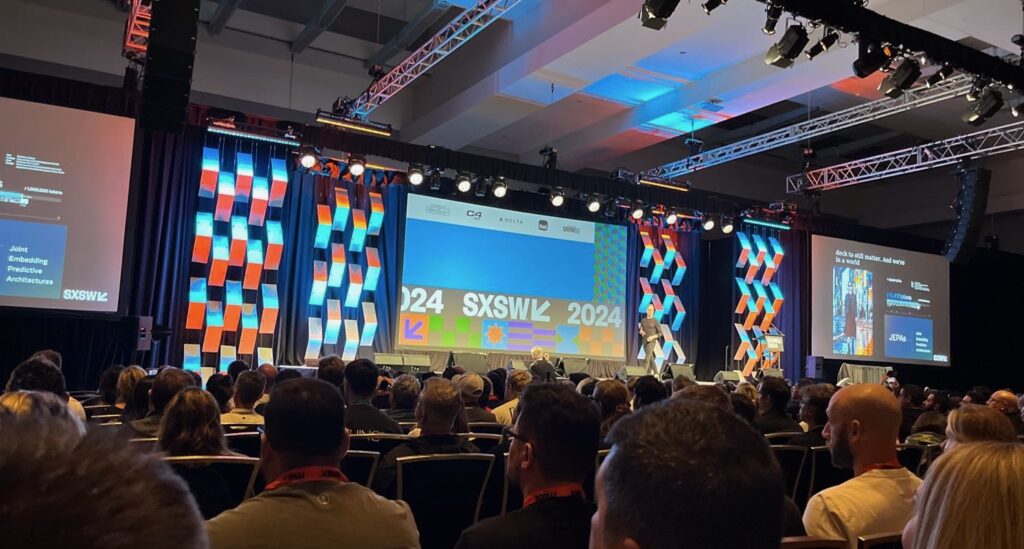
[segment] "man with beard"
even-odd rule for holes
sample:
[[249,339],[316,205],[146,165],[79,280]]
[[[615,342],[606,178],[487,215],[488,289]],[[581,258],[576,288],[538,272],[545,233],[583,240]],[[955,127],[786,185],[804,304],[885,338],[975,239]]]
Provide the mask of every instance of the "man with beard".
[[831,400],[827,409],[828,421],[823,432],[834,466],[854,470],[854,478],[842,484],[821,491],[808,501],[803,520],[808,535],[826,538],[848,540],[851,549],[856,549],[858,537],[900,531],[913,514],[915,494],[922,481],[901,465],[897,458],[897,438],[901,422],[901,406],[891,392],[880,385],[860,384],[841,389]]

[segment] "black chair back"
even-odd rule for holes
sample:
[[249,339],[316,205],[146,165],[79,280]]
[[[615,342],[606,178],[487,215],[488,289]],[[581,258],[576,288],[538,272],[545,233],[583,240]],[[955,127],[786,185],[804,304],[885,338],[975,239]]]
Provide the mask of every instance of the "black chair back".
[[892,533],[858,537],[857,549],[903,549],[901,531]]
[[350,449],[354,450],[378,452],[381,456],[385,456],[389,452],[395,447],[413,439],[407,435],[401,435],[372,433],[370,434],[356,434],[350,435]]
[[260,458],[261,434],[253,430],[252,432],[227,432],[225,435],[229,450],[242,454],[248,457]]
[[130,439],[130,444],[134,447],[145,452],[154,452],[159,451],[158,442],[158,438],[152,437],[154,438],[136,438]]
[[467,440],[478,448],[481,453],[492,453],[493,449],[499,445],[504,439],[503,435],[495,434],[473,433],[460,433],[459,437]]
[[788,444],[789,440],[796,436],[803,434],[802,432],[782,432],[778,433],[771,433],[764,435],[770,445],[781,445]]
[[398,422],[399,425],[403,432],[403,433],[407,434],[412,431],[416,427],[417,423],[414,421],[412,422]]
[[599,449],[597,453],[596,462],[596,467],[599,468],[603,462],[608,456],[610,453],[610,449]]
[[469,453],[402,457],[397,459],[397,497],[410,505],[420,533],[421,546],[425,549],[449,549],[455,545],[462,531],[478,520],[485,489],[494,461],[494,455]]
[[801,475],[804,470],[808,452],[808,448],[804,446],[794,445],[785,445],[781,444],[771,446],[771,449],[779,465],[784,478],[787,496],[796,500],[798,486],[800,485],[800,479]]
[[88,418],[88,422],[101,424],[108,423],[122,423],[123,416],[120,412],[115,414],[96,414]]
[[178,475],[182,477],[188,485],[205,519],[210,519],[227,510],[234,508],[251,495],[254,481],[259,465],[259,460],[247,457],[219,456],[164,457]]
[[811,447],[809,459],[810,466],[809,487],[806,498],[802,499],[804,504],[815,494],[827,488],[838,485],[854,477],[851,471],[837,468],[832,464],[831,456],[827,447]]
[[339,467],[349,480],[368,487],[371,486],[378,464],[380,458],[380,454],[376,452],[355,450],[351,450],[346,453]]
[[485,490],[479,518],[481,520],[501,515],[505,506],[506,488],[507,479],[506,476],[507,453],[494,453],[495,459]]
[[87,418],[91,419],[96,416],[108,416],[115,415],[118,417],[122,416],[123,411],[115,406],[114,405],[101,404],[97,405],[83,406]]
[[925,459],[928,453],[928,448],[926,445],[914,444],[897,444],[898,457],[899,463],[913,473],[918,474],[921,466]]
[[225,434],[236,433],[258,433],[260,428],[264,425],[261,424],[223,424],[222,427],[225,433]]
[[809,536],[800,536],[798,537],[787,537],[783,538],[780,545],[780,549],[846,549],[850,546],[846,540],[831,540]]
[[488,422],[474,422],[468,424],[470,432],[476,433],[495,434],[502,434],[506,425],[498,423]]
[[[503,514],[523,508],[523,495],[518,485],[510,483],[506,474],[503,480],[503,504],[501,512]],[[505,451],[504,459],[507,464],[509,453]]]

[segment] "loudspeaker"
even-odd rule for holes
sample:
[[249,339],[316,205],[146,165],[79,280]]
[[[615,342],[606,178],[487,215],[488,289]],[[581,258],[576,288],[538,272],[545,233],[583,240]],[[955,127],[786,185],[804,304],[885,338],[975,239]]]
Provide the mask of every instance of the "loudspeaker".
[[696,382],[693,364],[668,364],[673,379],[679,376],[682,376]]
[[484,376],[489,370],[486,359],[486,355],[482,353],[462,352],[453,352],[451,356],[454,365],[460,366],[468,373],[476,373]]
[[781,369],[775,368],[768,368],[759,370],[759,379],[763,379],[769,377],[785,378]]
[[397,354],[377,353],[374,357],[375,364],[379,367],[384,367],[394,369],[400,369],[404,364],[403,355]]
[[969,168],[959,173],[960,189],[954,204],[955,216],[951,233],[945,244],[943,253],[951,263],[964,264],[968,263],[975,250],[979,236],[982,221],[986,212],[991,176],[991,171],[978,168]]
[[805,366],[805,375],[810,378],[815,379],[820,379],[824,377],[824,361],[823,357],[817,356],[807,356]]
[[525,360],[516,360],[514,359],[509,361],[509,370],[519,370],[528,371],[528,366]]
[[629,378],[647,375],[647,369],[642,366],[625,366],[617,372],[616,377],[624,381]]
[[419,354],[402,354],[403,364],[402,371],[406,373],[415,374],[430,372],[431,370],[431,363],[429,355]]
[[153,0],[143,82],[140,115],[141,128],[179,134],[184,130],[191,87],[196,44],[200,0]]
[[713,381],[716,383],[728,382],[739,383],[743,380],[742,374],[739,370],[727,371],[723,370],[715,374]]
[[153,336],[152,332],[153,328],[153,316],[141,316],[137,318],[137,326],[136,333],[137,335],[135,349],[137,351],[148,351],[152,349]]
[[582,358],[566,358],[562,360],[562,364],[566,377],[574,373],[586,373],[587,368],[589,363],[588,359]]

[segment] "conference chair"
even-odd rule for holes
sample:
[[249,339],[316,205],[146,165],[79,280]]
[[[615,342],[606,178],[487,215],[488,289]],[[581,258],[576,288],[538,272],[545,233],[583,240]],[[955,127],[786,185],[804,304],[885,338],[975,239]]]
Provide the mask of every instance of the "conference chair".
[[242,454],[248,457],[256,458],[260,458],[261,433],[257,431],[241,432],[226,432],[225,437],[228,447],[231,451]]
[[407,435],[372,433],[370,434],[354,434],[350,435],[350,450],[372,451],[377,452],[383,457],[394,448],[413,439]]
[[783,432],[779,433],[772,433],[764,435],[770,445],[779,445],[788,444],[788,441],[794,437],[805,433],[799,432]]
[[236,433],[260,433],[263,427],[263,424],[253,424],[248,423],[244,424],[221,424],[225,434]]
[[499,423],[487,422],[475,422],[468,424],[470,432],[474,433],[495,434],[501,435],[503,433],[505,426]]
[[144,452],[154,452],[158,451],[158,440],[155,436],[151,438],[134,438],[129,441],[132,446]]
[[106,416],[115,415],[118,417],[122,416],[123,411],[115,406],[104,404],[96,405],[83,406],[87,418],[91,419],[97,416]]
[[124,416],[120,413],[116,414],[100,414],[94,415],[88,418],[89,422],[101,424],[110,423],[120,423]]
[[477,447],[481,453],[489,453],[504,440],[503,435],[497,434],[477,433],[472,432],[468,433],[460,433],[456,435],[461,438],[466,439]]
[[596,468],[600,468],[601,465],[606,458],[607,458],[610,453],[610,449],[599,449],[597,453],[596,460]]
[[195,499],[204,518],[208,520],[227,510],[234,508],[251,495],[260,463],[258,459],[246,457],[222,456],[184,456],[163,458],[187,484]]
[[898,444],[897,449],[899,463],[913,473],[918,474],[921,466],[928,454],[928,446],[919,444]]
[[96,391],[90,390],[78,390],[74,391],[69,391],[68,394],[72,397],[81,402],[94,398],[98,398],[100,395]]
[[798,488],[800,484],[801,475],[804,470],[807,459],[808,452],[808,448],[804,446],[783,444],[778,444],[770,447],[781,469],[785,483],[787,497],[788,496],[796,501]]
[[493,452],[495,456],[494,464],[486,486],[479,518],[481,520],[503,514],[506,502],[507,480],[506,475],[507,453]]
[[450,548],[455,545],[462,531],[478,520],[485,490],[494,462],[494,455],[470,453],[397,457],[397,499],[406,501],[412,510],[420,535],[421,546],[425,549],[438,548]]
[[[503,490],[501,514],[521,509],[523,505],[523,495],[518,485],[510,483],[507,475],[503,475]],[[507,466],[507,462],[509,454],[505,451],[504,458]]]
[[808,461],[810,469],[808,488],[805,498],[796,503],[803,508],[807,501],[815,494],[825,489],[842,483],[853,478],[852,471],[837,468],[832,464],[830,452],[826,446],[820,446],[811,448]]
[[901,531],[892,533],[858,537],[857,549],[902,549]]
[[398,422],[399,425],[403,432],[403,433],[407,434],[413,430],[418,424],[414,421],[412,422]]
[[831,540],[809,536],[800,536],[798,537],[787,537],[783,538],[780,545],[780,549],[845,549],[849,546],[847,541],[841,540]]
[[341,461],[340,468],[349,481],[357,483],[367,487],[371,486],[381,455],[377,452],[354,450],[349,450]]

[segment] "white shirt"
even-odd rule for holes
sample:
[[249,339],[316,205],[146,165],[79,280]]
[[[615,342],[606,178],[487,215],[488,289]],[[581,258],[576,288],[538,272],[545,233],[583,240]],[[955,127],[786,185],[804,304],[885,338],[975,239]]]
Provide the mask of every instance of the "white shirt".
[[898,469],[872,470],[836,486],[821,491],[809,500],[803,516],[803,522],[808,535],[832,539],[848,539],[851,549],[856,549],[859,536],[901,532],[914,513],[914,496],[923,481],[905,468]]
[[497,423],[510,426],[513,425],[513,413],[518,405],[519,399],[515,398],[493,409],[492,412],[496,417]]

